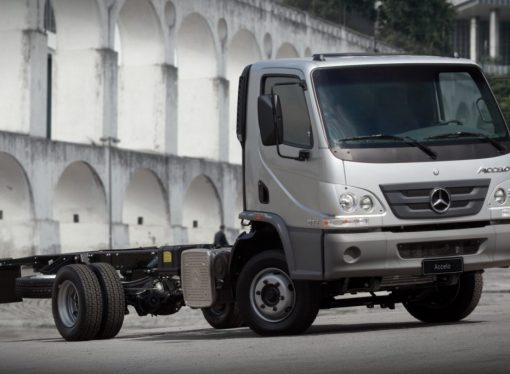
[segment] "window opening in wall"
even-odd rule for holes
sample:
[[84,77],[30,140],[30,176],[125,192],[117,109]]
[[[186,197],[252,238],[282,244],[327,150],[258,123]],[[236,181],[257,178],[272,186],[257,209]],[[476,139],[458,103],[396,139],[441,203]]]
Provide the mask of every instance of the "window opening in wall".
[[139,225],[143,225],[143,222],[144,220],[142,216],[139,216],[137,219],[138,226]]
[[0,210],[0,220],[3,220],[3,210]]
[[45,4],[44,15],[44,29],[49,32],[56,33],[56,25],[54,13],[52,5],[50,0],[47,0]]
[[46,104],[47,108],[46,115],[46,138],[51,140],[52,104],[53,59],[53,54],[56,49],[56,23],[53,8],[50,0],[47,0],[45,4],[44,13],[44,27],[47,37],[48,54],[47,57],[47,93]]
[[73,222],[75,223],[79,223],[79,214],[74,214],[73,217]]
[[51,111],[52,107],[52,69],[53,61],[52,54],[48,52],[47,63],[47,97],[46,126],[46,138],[51,140],[51,129],[52,113]]
[[193,228],[198,228],[198,221],[197,220],[193,220]]

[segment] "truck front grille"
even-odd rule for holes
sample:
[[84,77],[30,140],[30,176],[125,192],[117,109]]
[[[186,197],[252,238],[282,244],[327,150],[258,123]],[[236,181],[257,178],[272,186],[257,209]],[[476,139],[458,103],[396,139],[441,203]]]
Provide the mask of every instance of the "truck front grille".
[[421,242],[415,243],[404,243],[396,245],[400,256],[405,259],[425,258],[436,257],[443,257],[475,254],[479,251],[481,244],[485,242],[486,238],[479,238],[475,239],[454,240],[446,241]]
[[394,275],[388,276],[383,277],[381,283],[380,287],[383,289],[398,286],[406,286],[424,284],[433,283],[435,280],[434,276],[427,276],[405,275]]
[[[403,219],[423,219],[446,218],[473,215],[477,214],[482,208],[490,183],[490,179],[479,179],[475,180],[446,181],[400,184],[395,184],[379,185],[392,211],[396,217]],[[431,196],[433,191],[438,188],[444,189],[449,193],[450,204],[449,208],[443,213],[438,213],[432,209],[431,200]]]
[[211,252],[207,249],[190,249],[182,252],[181,257],[181,275],[184,300],[188,306],[198,308],[209,307],[214,303],[215,293],[214,285],[211,273]]

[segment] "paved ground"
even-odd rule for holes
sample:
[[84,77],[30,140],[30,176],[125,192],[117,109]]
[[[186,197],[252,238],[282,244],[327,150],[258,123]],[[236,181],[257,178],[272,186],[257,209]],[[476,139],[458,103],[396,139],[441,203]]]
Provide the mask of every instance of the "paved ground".
[[510,373],[510,271],[497,270],[486,275],[486,291],[479,306],[473,314],[462,323],[446,325],[426,325],[413,320],[399,305],[395,311],[377,309],[351,308],[321,312],[314,326],[304,335],[292,337],[261,338],[246,328],[224,331],[210,330],[197,311],[184,310],[173,316],[153,318],[130,315],[116,340],[73,343],[64,342],[53,327],[48,301],[6,305],[0,306],[0,373],[66,373],[105,372],[140,373],[193,373],[197,372],[218,373],[287,372],[298,373],[421,373],[425,372],[444,373]]

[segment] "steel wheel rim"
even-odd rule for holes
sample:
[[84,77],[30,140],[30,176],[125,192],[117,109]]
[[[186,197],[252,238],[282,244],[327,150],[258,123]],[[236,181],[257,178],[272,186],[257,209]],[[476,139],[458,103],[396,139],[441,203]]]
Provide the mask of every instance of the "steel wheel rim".
[[267,268],[259,272],[252,280],[249,293],[250,297],[250,302],[255,313],[263,320],[272,323],[277,323],[286,319],[291,313],[295,305],[295,290],[293,282],[290,278],[283,270],[276,268]]
[[58,310],[60,318],[62,322],[66,327],[71,328],[75,326],[78,319],[79,309],[79,299],[77,290],[74,284],[70,281],[66,279],[59,287],[57,303],[58,301]]

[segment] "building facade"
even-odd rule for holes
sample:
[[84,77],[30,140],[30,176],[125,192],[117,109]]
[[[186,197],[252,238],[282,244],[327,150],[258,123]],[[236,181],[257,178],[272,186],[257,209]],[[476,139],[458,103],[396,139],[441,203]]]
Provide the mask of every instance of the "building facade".
[[242,208],[241,151],[235,135],[237,80],[243,66],[260,59],[306,56],[323,51],[352,52],[373,50],[373,38],[322,21],[269,0],[50,0],[0,0],[0,114],[0,257],[99,249],[107,247],[131,247],[169,243],[210,242],[221,223],[226,224],[231,241],[241,228],[237,215]]
[[454,30],[453,41],[453,50],[461,57],[469,58],[481,64],[486,72],[490,74],[508,74],[508,67],[510,64],[510,0],[450,0],[457,12]]

